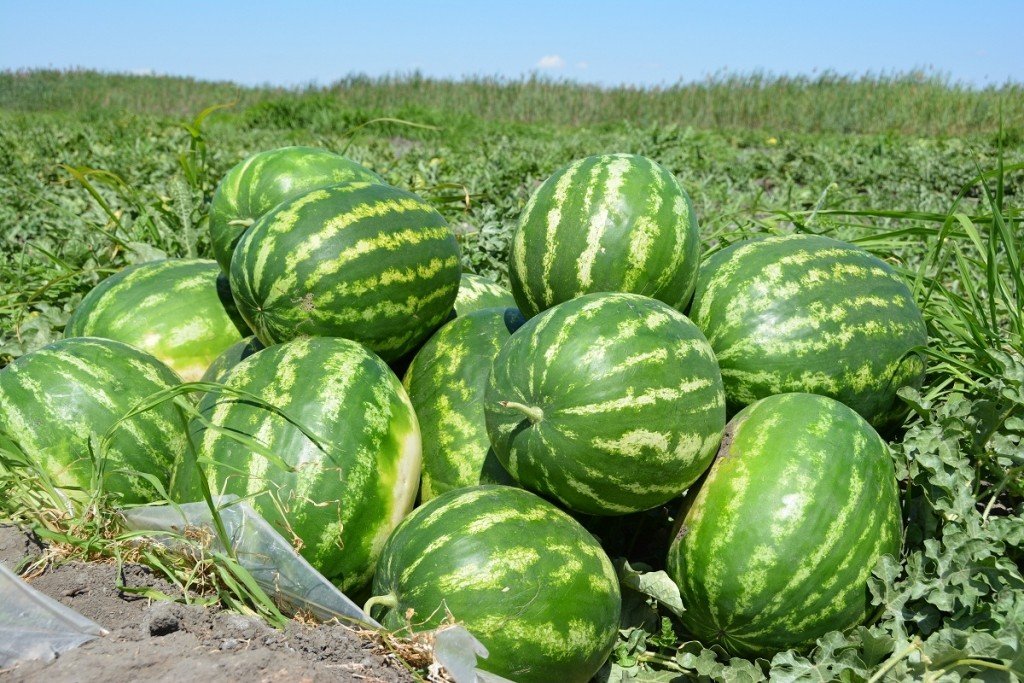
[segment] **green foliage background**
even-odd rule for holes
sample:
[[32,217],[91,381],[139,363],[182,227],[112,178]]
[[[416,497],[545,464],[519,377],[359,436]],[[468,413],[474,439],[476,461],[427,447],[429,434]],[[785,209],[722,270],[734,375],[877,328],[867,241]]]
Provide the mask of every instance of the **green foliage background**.
[[[130,263],[167,256],[209,255],[205,215],[217,178],[249,153],[287,144],[312,144],[344,152],[397,184],[434,201],[458,233],[466,269],[505,281],[507,244],[516,219],[532,189],[559,166],[588,153],[629,152],[651,156],[676,174],[695,202],[707,251],[760,232],[814,231],[856,241],[894,264],[905,274],[929,320],[931,370],[923,391],[903,396],[912,409],[903,428],[889,435],[904,496],[905,556],[880,563],[870,588],[878,619],[847,634],[828,634],[811,653],[781,653],[770,662],[748,662],[688,641],[673,615],[677,607],[659,577],[659,536],[672,511],[655,511],[621,550],[639,571],[622,569],[631,583],[622,639],[603,676],[611,680],[793,680],[966,679],[1003,680],[1024,676],[1024,444],[1024,358],[1021,273],[1024,101],[1020,85],[975,92],[913,75],[873,80],[827,76],[815,81],[722,76],[705,84],[661,92],[596,89],[544,81],[446,83],[422,79],[350,80],[327,88],[298,92],[77,72],[0,73],[0,366],[60,336],[64,323],[84,293],[101,279]],[[408,119],[426,127],[370,120],[382,117]],[[209,105],[236,104],[194,118]]]

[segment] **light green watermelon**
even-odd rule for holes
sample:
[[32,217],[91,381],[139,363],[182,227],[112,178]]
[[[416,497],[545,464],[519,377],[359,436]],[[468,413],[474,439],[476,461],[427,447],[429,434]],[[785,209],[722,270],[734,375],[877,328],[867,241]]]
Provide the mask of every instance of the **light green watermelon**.
[[706,469],[718,446],[726,420],[725,398],[721,377],[710,346],[693,323],[669,305],[632,293],[589,294],[558,305],[529,320],[504,344],[494,361],[484,397],[487,431],[497,456],[513,477],[527,488],[557,500],[577,512],[598,515],[626,514],[655,507],[681,494]]
[[389,362],[418,347],[450,315],[460,283],[459,249],[454,236],[441,215],[427,202],[408,192],[380,184],[348,183],[313,190],[278,206],[248,230],[236,248],[231,267],[230,282],[239,310],[262,343],[268,345],[302,337],[329,336],[348,338],[362,343]]
[[920,350],[927,342],[926,324],[906,284],[888,264],[858,247],[826,237],[811,235],[797,235],[739,242],[711,256],[702,267],[690,315],[710,341],[721,368],[729,403],[735,409],[770,395],[788,392],[808,392],[829,396],[847,404],[875,425],[884,425],[900,412],[895,393],[903,386],[921,386],[925,365]]
[[264,151],[251,155],[228,171],[219,184],[213,196],[209,215],[212,249],[216,260],[225,273],[229,272],[232,254],[238,241],[249,226],[280,203],[312,189],[342,182],[355,181],[383,183],[379,176],[354,161],[325,149],[294,146]]
[[[345,591],[357,591],[371,580],[376,559],[387,536],[413,506],[420,475],[421,439],[415,415],[402,386],[383,361],[355,341],[333,338],[316,338],[293,341],[263,349],[235,365],[224,377],[223,384],[246,395],[206,393],[198,409],[217,429],[210,429],[197,419],[191,424],[202,466],[214,494],[235,494],[248,500],[321,573]],[[174,496],[182,501],[199,499],[197,472],[194,461],[185,461],[175,476]],[[271,458],[234,438],[224,430],[258,441],[275,457]],[[252,394],[283,412],[279,414],[246,398]],[[309,429],[323,448],[318,447],[297,425]]]
[[480,276],[468,273],[462,273],[460,285],[454,306],[456,315],[462,316],[475,311],[491,308],[515,308],[516,304],[511,292],[494,282]]
[[686,609],[682,623],[706,645],[719,644],[735,655],[768,657],[788,648],[808,648],[828,631],[848,629],[867,620],[871,610],[867,582],[881,555],[899,556],[901,544],[900,508],[893,464],[885,443],[868,423],[851,409],[827,397],[798,393],[769,396],[744,409],[730,422],[719,454],[702,483],[689,492],[680,515],[682,522],[668,555],[668,571],[679,586]]
[[66,325],[65,337],[91,336],[112,339],[132,345],[153,355],[178,373],[184,381],[198,380],[218,355],[248,332],[240,318],[224,281],[218,289],[219,268],[214,261],[196,259],[168,259],[131,266],[103,280],[85,296]]
[[184,456],[188,446],[185,416],[173,402],[162,403],[123,422],[109,434],[109,442],[104,450],[103,441],[115,424],[150,396],[181,384],[177,376],[150,354],[118,341],[96,338],[64,338],[18,358],[0,372],[0,430],[73,499],[84,500],[99,486],[125,503],[145,503],[160,499],[160,492],[141,474],[151,477],[167,489],[175,462]]
[[524,490],[501,486],[481,486],[450,491],[417,508],[391,535],[382,553],[367,608],[387,628],[407,634],[410,623],[415,630],[428,630],[443,624],[449,613],[489,649],[489,658],[477,661],[480,668],[520,683],[546,682],[585,683],[596,673],[610,653],[618,633],[621,605],[619,586],[613,566],[595,539],[575,520],[546,501]]
[[484,392],[491,365],[502,345],[524,321],[516,308],[490,308],[461,315],[443,326],[418,352],[405,374],[404,383],[418,418],[423,439],[423,464],[421,500],[426,501],[451,489],[487,483],[509,484],[513,482],[491,450],[484,415]]
[[628,154],[605,154],[580,159],[554,173],[530,197],[521,215],[511,245],[509,271],[513,294],[519,308],[528,318],[552,306],[588,293],[621,291],[647,295],[682,311],[690,300],[698,272],[700,249],[698,227],[691,200],[671,173],[650,159]]

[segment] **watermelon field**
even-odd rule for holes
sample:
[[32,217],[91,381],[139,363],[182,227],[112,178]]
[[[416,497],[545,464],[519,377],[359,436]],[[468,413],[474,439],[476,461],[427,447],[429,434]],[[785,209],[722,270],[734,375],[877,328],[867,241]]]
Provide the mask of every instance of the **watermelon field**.
[[[181,677],[180,661],[195,658],[196,673],[273,680],[456,680],[436,666],[427,632],[460,623],[490,652],[478,668],[511,681],[1010,681],[1024,679],[1024,96],[1019,84],[973,89],[923,76],[782,78],[727,76],[666,88],[599,88],[556,81],[353,77],[328,87],[293,90],[87,72],[0,72],[0,560],[46,594],[89,615],[89,595],[106,595],[109,636],[43,664],[0,670],[10,680],[119,680],[144,675]],[[313,613],[289,614],[216,539],[225,537],[214,496],[240,496],[313,567],[382,626],[317,625]],[[128,528],[124,511],[143,505],[196,502],[212,509],[213,529],[183,529],[171,548]]]

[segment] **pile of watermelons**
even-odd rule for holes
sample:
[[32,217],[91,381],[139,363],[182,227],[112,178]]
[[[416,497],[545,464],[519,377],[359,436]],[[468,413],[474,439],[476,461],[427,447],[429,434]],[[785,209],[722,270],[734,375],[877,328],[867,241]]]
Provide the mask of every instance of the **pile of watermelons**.
[[[796,235],[738,242],[701,262],[698,226],[690,199],[670,173],[648,158],[623,154],[588,157],[559,170],[536,190],[522,212],[509,257],[511,291],[461,270],[457,239],[431,204],[342,156],[311,148],[286,148],[253,155],[230,170],[217,189],[209,216],[215,261],[173,259],[134,266],[99,283],[68,322],[66,338],[19,358],[0,373],[0,433],[6,434],[74,500],[102,490],[124,503],[202,500],[204,490],[244,497],[341,590],[370,597],[367,608],[390,629],[428,629],[454,617],[491,650],[482,667],[517,681],[589,679],[608,657],[616,638],[622,604],[616,573],[602,546],[572,515],[617,516],[662,506],[685,494],[665,563],[687,606],[681,621],[696,637],[739,655],[770,655],[866,619],[868,578],[880,555],[900,553],[901,529],[896,480],[885,443],[875,431],[900,419],[896,390],[922,382],[925,325],[907,287],[887,264],[857,247],[821,236]],[[208,381],[191,413],[171,399],[180,381]]]

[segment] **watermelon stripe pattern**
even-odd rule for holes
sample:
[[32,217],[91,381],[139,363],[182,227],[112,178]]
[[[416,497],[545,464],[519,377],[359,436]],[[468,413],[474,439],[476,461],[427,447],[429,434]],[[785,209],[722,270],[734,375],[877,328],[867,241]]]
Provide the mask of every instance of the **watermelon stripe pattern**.
[[[389,533],[413,506],[420,475],[421,442],[417,421],[404,389],[386,365],[361,345],[345,339],[319,338],[294,341],[264,349],[239,362],[223,379],[226,386],[258,396],[310,430],[326,448],[325,453],[284,417],[251,401],[228,394],[207,393],[198,408],[214,426],[251,437],[267,448],[279,460],[272,460],[218,430],[207,429],[199,420],[192,427],[200,458],[213,492],[243,496],[286,538],[299,538],[303,557],[344,591],[359,590],[372,578],[375,560]],[[174,482],[175,496],[181,501],[198,499],[195,467],[185,462]]]
[[285,147],[254,154],[230,169],[220,182],[212,200],[209,217],[213,253],[220,267],[227,273],[235,246],[250,224],[282,202],[312,189],[343,182],[384,182],[375,173],[353,161],[324,149],[305,147]]
[[737,243],[711,256],[702,267],[690,315],[715,349],[731,405],[739,407],[776,393],[807,392],[829,396],[843,402],[876,425],[888,423],[899,387],[921,385],[925,363],[915,349],[927,343],[926,326],[907,286],[888,264],[860,248],[822,236],[794,235]]
[[485,407],[488,433],[498,458],[515,479],[528,488],[558,500],[577,512],[600,515],[625,514],[655,507],[681,494],[706,469],[719,443],[726,420],[724,389],[711,349],[698,329],[685,316],[662,302],[634,294],[610,293],[587,295],[559,305],[526,322],[502,348],[494,362],[488,382]]
[[65,331],[67,337],[93,336],[117,340],[144,350],[165,363],[185,381],[197,381],[219,354],[242,337],[233,317],[235,303],[219,294],[217,281],[220,270],[214,261],[195,259],[169,259],[130,266],[104,280],[87,294],[68,322]]
[[362,183],[349,183],[314,190],[277,207],[250,229],[236,247],[229,280],[241,313],[262,343],[268,345],[304,336],[334,336],[358,340],[390,362],[421,344],[450,314],[459,289],[460,271],[458,244],[443,218],[430,205],[416,195],[387,186]]
[[490,308],[463,315],[443,326],[419,351],[406,372],[404,383],[419,421],[424,444],[421,500],[425,502],[451,489],[487,483],[512,483],[511,477],[504,470],[491,449],[484,416],[484,395],[491,364],[503,345],[524,321],[517,309]]
[[[17,359],[0,372],[0,431],[5,433],[73,498],[83,498],[91,492],[94,470],[90,448],[97,449],[110,427],[148,397],[181,383],[174,373],[152,356],[121,342],[97,338],[70,338],[57,341]],[[121,496],[122,503],[145,503],[158,499],[158,492],[144,479],[118,470],[132,471],[152,475],[166,488],[177,460],[184,456],[188,446],[185,416],[172,402],[165,402],[122,423],[113,433],[106,455],[104,490]]]
[[515,308],[516,304],[511,292],[498,284],[480,276],[468,273],[463,273],[454,307],[456,315],[461,316],[480,310],[491,308]]
[[439,627],[449,612],[489,649],[489,658],[477,661],[480,668],[521,683],[560,681],[584,683],[594,675],[610,653],[619,626],[621,601],[615,569],[595,539],[571,517],[528,491],[501,486],[481,486],[450,491],[415,510],[390,537],[382,553],[373,588],[375,596],[390,596],[395,602],[386,612],[372,611],[386,628],[398,631],[408,628],[407,610],[414,610],[411,622],[418,631]]
[[526,203],[510,248],[510,278],[516,302],[527,317],[575,297],[594,292],[631,292],[650,296],[682,310],[690,300],[696,279],[700,252],[698,226],[692,203],[671,173],[650,159],[638,155],[610,154],[583,158],[560,170],[539,187]]
[[263,345],[252,335],[237,342],[226,349],[211,363],[201,378],[203,382],[223,383],[231,369],[250,356],[263,349]]
[[668,570],[680,587],[686,609],[683,623],[705,643],[718,642],[735,655],[768,657],[787,648],[805,648],[827,632],[849,628],[868,618],[867,581],[881,554],[899,555],[901,540],[900,512],[894,468],[886,445],[870,425],[851,409],[827,397],[795,393],[774,396],[752,404],[737,415],[727,428],[721,452],[697,490],[690,493],[684,503],[681,527],[668,555]]

